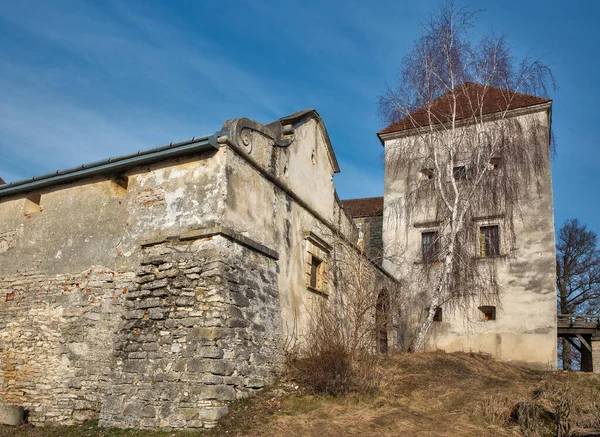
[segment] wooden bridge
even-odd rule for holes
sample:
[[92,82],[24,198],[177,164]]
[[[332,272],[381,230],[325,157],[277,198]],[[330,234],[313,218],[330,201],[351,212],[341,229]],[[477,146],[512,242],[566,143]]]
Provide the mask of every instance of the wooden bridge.
[[[562,315],[558,315],[557,326],[557,334],[559,338],[566,338],[573,347],[581,353],[581,371],[600,373],[600,315],[579,315],[566,314]],[[572,340],[577,337],[580,340],[581,346]]]

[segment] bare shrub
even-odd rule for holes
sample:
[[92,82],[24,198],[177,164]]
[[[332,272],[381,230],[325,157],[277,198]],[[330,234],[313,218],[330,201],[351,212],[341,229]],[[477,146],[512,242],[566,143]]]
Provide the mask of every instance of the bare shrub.
[[306,313],[310,321],[289,343],[286,351],[288,376],[310,393],[336,396],[351,392],[374,393],[378,384],[377,365],[381,355],[388,353],[388,348],[395,346],[392,311],[399,301],[400,287],[396,281],[377,268],[377,260],[369,259],[364,252],[364,248],[353,244],[342,235],[321,227],[318,233],[329,245],[323,283],[328,284],[322,295],[314,294],[307,300]]
[[302,342],[297,343],[286,351],[286,367],[288,371],[288,377],[299,384],[305,391],[311,394],[323,394],[333,396],[339,396],[350,392],[367,393],[374,393],[377,387],[376,368],[378,356],[363,348],[351,347],[354,342],[348,340],[343,322],[332,308],[325,300],[318,307],[312,315],[311,325],[304,337]]

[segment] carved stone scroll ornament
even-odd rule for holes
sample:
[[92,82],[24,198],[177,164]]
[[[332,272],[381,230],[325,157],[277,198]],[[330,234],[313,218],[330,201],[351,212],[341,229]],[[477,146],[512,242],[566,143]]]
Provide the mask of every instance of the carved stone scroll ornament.
[[233,134],[233,138],[239,145],[244,147],[247,153],[251,153],[253,148],[252,143],[252,133],[255,132],[271,140],[273,145],[279,147],[287,147],[294,141],[295,137],[293,126],[290,124],[282,126],[280,123],[274,123],[268,126],[255,122],[246,118],[239,119],[230,121],[225,124]]

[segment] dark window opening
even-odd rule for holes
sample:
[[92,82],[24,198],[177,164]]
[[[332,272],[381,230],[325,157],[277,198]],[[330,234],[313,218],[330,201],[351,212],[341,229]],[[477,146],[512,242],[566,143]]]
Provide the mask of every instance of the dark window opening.
[[501,165],[501,158],[497,157],[494,157],[490,159],[489,165],[489,169],[492,170],[496,170],[500,169]]
[[[443,320],[443,314],[442,309],[441,307],[437,307],[433,318],[433,322],[442,322]],[[426,313],[428,314],[430,310],[430,306],[426,308]]]
[[494,306],[480,306],[479,308],[482,314],[482,320],[487,321],[497,320],[496,319],[496,307]]
[[420,178],[423,180],[432,180],[434,176],[434,172],[433,169],[425,168],[420,171]]
[[429,232],[422,232],[422,250],[423,262],[430,262],[437,261],[439,256],[439,235],[437,231],[433,231]]
[[500,255],[499,238],[499,225],[493,225],[491,226],[484,226],[480,227],[480,253],[481,257],[492,257]]
[[313,256],[312,257],[310,268],[310,280],[309,284],[311,288],[317,289],[318,287],[318,280],[319,272],[322,262],[323,261]]
[[467,178],[467,170],[466,166],[458,166],[453,168],[453,176],[455,180],[466,180]]

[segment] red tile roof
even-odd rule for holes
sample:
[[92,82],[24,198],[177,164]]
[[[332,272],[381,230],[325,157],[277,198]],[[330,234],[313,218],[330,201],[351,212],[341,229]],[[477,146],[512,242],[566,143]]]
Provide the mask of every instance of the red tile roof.
[[[551,99],[524,94],[498,88],[488,87],[472,82],[467,82],[458,86],[459,90],[457,94],[457,119],[467,119],[479,114],[479,106],[483,106],[481,114],[485,115],[510,109],[516,109],[551,102]],[[380,131],[378,135],[407,130],[430,125],[427,108],[422,107],[406,117]],[[448,92],[432,102],[430,105],[433,124],[442,123],[450,121],[452,104],[451,93]]]
[[371,198],[365,198],[342,200],[343,205],[353,218],[369,217],[383,214],[383,197],[373,197]]
[[2,178],[1,176],[0,179],[0,185],[6,184],[5,183],[5,182]]

